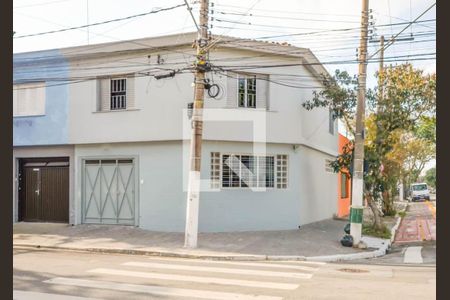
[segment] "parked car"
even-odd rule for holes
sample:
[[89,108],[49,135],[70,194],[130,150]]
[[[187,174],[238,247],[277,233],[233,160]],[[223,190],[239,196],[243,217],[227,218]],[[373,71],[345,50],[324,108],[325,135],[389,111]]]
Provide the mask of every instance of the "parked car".
[[426,183],[413,183],[415,184],[411,184],[410,190],[411,200],[412,202],[416,201],[425,200],[430,200],[430,192]]

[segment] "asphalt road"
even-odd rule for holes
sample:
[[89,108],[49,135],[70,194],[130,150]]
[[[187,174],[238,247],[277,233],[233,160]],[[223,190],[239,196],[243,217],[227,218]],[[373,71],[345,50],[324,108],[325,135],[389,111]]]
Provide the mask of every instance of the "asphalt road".
[[400,299],[436,299],[436,267],[394,266],[332,264],[305,262],[225,262],[170,258],[55,251],[14,249],[14,300],[38,300],[135,299],[225,299],[254,300],[309,299]]

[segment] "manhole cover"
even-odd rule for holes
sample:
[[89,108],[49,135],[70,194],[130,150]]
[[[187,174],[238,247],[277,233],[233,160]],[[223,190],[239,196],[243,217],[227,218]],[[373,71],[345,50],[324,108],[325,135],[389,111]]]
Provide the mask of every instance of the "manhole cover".
[[361,269],[347,268],[341,268],[343,269],[338,269],[338,271],[352,273],[367,273],[370,271]]

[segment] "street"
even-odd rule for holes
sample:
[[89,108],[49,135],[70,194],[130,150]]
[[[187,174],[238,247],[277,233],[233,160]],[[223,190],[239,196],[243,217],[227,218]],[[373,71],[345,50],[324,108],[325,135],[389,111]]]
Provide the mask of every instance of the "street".
[[171,258],[149,257],[130,255],[119,255],[36,250],[14,249],[14,300],[63,299],[75,300],[98,299],[257,299],[264,300],[287,299],[345,299],[351,296],[361,299],[396,299],[400,296],[410,299],[435,299],[436,268],[430,267],[356,265],[292,261],[288,262],[226,262]]
[[[14,250],[14,300],[42,299],[60,300],[113,299],[251,299],[269,300],[284,299],[344,299],[349,297],[349,293],[361,299],[396,299],[400,296],[410,299],[436,299],[436,207],[435,202],[426,202],[410,203],[389,253],[383,257],[336,263],[301,261],[218,261],[135,255],[90,253],[86,252],[42,250],[17,246]],[[359,289],[354,289],[356,283]]]

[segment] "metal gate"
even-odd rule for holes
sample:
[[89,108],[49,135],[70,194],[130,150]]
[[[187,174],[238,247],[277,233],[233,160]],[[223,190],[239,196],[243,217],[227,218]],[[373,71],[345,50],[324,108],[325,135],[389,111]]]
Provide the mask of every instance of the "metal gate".
[[65,223],[69,221],[69,165],[68,158],[57,158],[55,159],[22,159],[20,163],[19,178],[19,220],[30,222],[63,222]]
[[135,218],[136,205],[135,188],[135,166],[134,159],[87,159],[83,161],[82,196],[82,223],[109,224],[136,225]]

